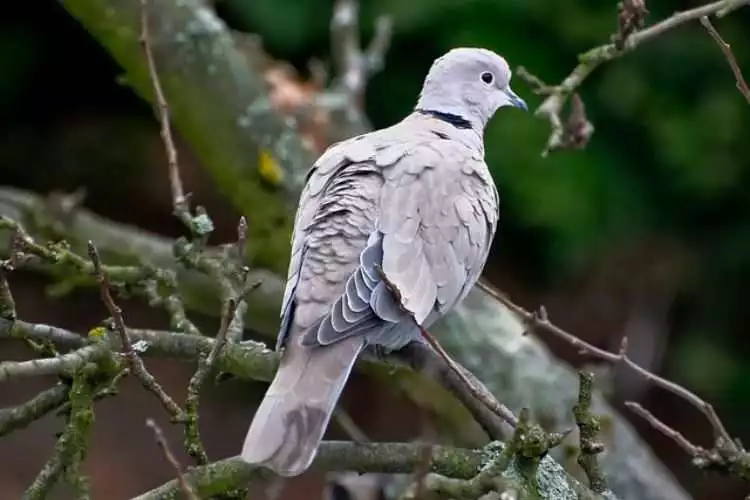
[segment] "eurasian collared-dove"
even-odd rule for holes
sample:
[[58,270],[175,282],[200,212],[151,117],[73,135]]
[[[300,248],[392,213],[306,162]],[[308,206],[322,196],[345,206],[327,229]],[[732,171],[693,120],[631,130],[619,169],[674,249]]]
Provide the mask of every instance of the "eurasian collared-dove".
[[[482,272],[497,225],[499,196],[484,159],[483,132],[488,121],[501,106],[527,107],[509,86],[511,72],[504,58],[486,49],[456,48],[434,61],[426,78],[415,111],[395,125],[334,144],[315,162],[300,198],[293,231],[291,258],[283,301],[277,349],[284,347],[278,371],[257,411],[244,442],[241,456],[246,462],[262,465],[283,476],[301,475],[312,463],[337,401],[360,352],[368,345],[391,351],[422,339],[415,320],[426,328],[464,298]],[[397,288],[401,303],[390,290]]]

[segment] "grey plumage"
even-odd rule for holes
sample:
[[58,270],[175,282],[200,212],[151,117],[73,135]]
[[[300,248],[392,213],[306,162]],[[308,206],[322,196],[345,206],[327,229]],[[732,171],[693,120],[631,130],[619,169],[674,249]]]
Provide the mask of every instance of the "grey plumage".
[[[509,105],[525,108],[525,104],[509,89],[510,72],[503,58],[487,50],[463,48],[452,50],[432,64],[414,112],[393,126],[333,144],[318,160],[311,170],[296,213],[288,277],[283,302],[277,348],[284,347],[280,367],[250,426],[241,454],[245,461],[266,466],[282,476],[295,476],[309,468],[337,401],[358,355],[369,344],[396,351],[412,341],[421,341],[415,320],[427,328],[464,298],[482,271],[497,226],[499,196],[484,160],[483,133],[485,125],[499,107]],[[400,292],[401,304],[382,281],[377,265]]]

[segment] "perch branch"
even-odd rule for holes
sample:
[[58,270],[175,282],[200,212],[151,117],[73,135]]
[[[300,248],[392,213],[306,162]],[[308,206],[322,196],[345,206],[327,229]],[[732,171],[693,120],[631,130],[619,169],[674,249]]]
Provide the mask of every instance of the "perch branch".
[[[418,443],[377,443],[357,444],[349,442],[326,441],[321,444],[313,465],[314,468],[328,470],[353,470],[359,472],[411,473],[422,463],[422,446]],[[229,486],[242,486],[253,480],[271,477],[267,471],[247,464],[237,457],[215,462],[207,466],[195,468],[186,473],[186,479],[196,488],[198,495],[204,498],[220,493]],[[447,476],[469,479],[473,477],[483,464],[483,451],[476,450],[456,449],[434,446],[430,458],[431,470]],[[171,481],[132,500],[152,500],[170,498],[180,489],[177,481]]]
[[459,378],[466,388],[476,399],[481,401],[489,409],[499,417],[512,426],[516,425],[517,420],[510,410],[501,404],[487,391],[483,391],[476,387],[473,382],[466,374],[466,369],[458,365],[442,347],[435,337],[426,330],[417,320],[413,312],[408,309],[404,304],[402,299],[402,295],[396,284],[391,281],[380,266],[376,264],[376,270],[390,292],[398,303],[401,310],[410,317],[419,330],[421,336],[435,351],[446,364]]

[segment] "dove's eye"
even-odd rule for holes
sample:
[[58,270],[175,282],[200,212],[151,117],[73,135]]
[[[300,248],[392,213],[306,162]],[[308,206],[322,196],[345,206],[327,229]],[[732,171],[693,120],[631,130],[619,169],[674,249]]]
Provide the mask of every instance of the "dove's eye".
[[489,85],[490,84],[494,81],[494,77],[492,73],[488,72],[483,72],[481,75],[481,80],[485,83]]

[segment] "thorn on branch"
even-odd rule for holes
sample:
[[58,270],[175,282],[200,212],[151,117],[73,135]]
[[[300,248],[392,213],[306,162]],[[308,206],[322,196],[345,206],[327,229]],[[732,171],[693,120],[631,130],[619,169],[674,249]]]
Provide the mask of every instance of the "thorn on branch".
[[612,41],[615,47],[618,51],[622,51],[629,37],[644,26],[645,18],[649,13],[644,0],[622,0],[617,4],[618,18],[618,30],[612,37]]
[[182,416],[183,411],[166,392],[148,371],[139,355],[135,351],[128,335],[121,309],[115,302],[111,294],[108,276],[101,262],[97,248],[93,242],[89,240],[88,245],[89,256],[94,268],[94,274],[99,285],[101,299],[104,303],[112,318],[114,329],[119,338],[126,361],[131,371],[146,389],[155,395],[173,418],[178,419]]
[[177,476],[177,480],[181,490],[189,500],[199,500],[199,499],[192,487],[185,478],[181,465],[172,452],[162,430],[154,420],[150,418],[146,420],[146,425],[153,430],[156,441],[166,459],[174,469]]
[[744,78],[741,70],[729,44],[724,40],[718,31],[713,25],[707,16],[703,16],[699,20],[714,40],[715,40],[727,61],[735,78],[737,88],[750,105],[750,89]]
[[[237,243],[236,241],[237,259],[238,263],[243,269],[243,271],[248,268],[244,267],[245,251],[245,246],[247,238],[248,225],[247,220],[244,216],[241,216],[238,222],[237,229]],[[245,276],[248,273],[244,272]],[[244,281],[244,278],[241,280]]]

